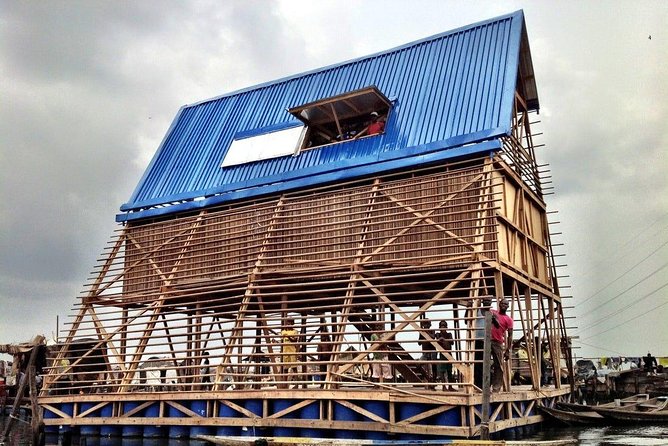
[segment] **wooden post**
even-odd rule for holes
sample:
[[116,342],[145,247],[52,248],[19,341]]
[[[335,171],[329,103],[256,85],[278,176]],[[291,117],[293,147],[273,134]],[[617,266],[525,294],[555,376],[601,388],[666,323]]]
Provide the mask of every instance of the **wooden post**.
[[481,428],[480,427],[481,436],[481,440],[489,440],[489,425],[490,403],[490,391],[491,387],[490,383],[491,355],[491,332],[492,314],[489,310],[485,312],[485,332],[484,347],[483,370],[482,409]]
[[0,395],[0,417],[4,417],[6,407],[7,403],[8,393],[8,388],[4,387],[1,394]]
[[[36,379],[37,375],[35,364],[33,363],[27,371],[29,375],[29,385],[31,408],[32,417],[31,418],[32,440],[32,444],[36,446],[41,444],[40,437],[42,433],[42,410],[38,403],[38,392]],[[33,349],[37,350],[40,348],[36,345]]]

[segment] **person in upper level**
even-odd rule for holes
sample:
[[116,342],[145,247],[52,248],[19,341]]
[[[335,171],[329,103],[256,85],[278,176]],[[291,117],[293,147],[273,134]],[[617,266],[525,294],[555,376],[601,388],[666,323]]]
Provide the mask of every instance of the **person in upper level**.
[[439,330],[437,337],[438,344],[442,347],[443,352],[439,354],[439,361],[437,365],[437,373],[439,382],[443,383],[443,390],[446,390],[446,383],[448,383],[447,390],[455,390],[450,384],[454,382],[453,367],[446,354],[450,355],[453,344],[453,335],[448,329],[447,321],[443,320],[439,322]]
[[431,328],[431,321],[425,318],[420,321],[421,330],[418,337],[418,343],[422,350],[422,354],[420,358],[427,382],[434,382],[437,374],[435,359],[436,361],[436,348],[432,342],[432,340],[437,340],[436,333]]
[[[291,318],[287,318],[284,323],[281,333],[281,356],[283,380],[288,382],[295,380],[299,367],[297,354],[298,350],[297,344],[300,337],[294,327],[294,320]],[[287,383],[283,383],[282,386],[286,387]]]
[[372,359],[373,357],[372,366],[372,382],[389,382],[393,377],[391,367],[388,361],[388,355],[386,351],[386,347],[381,343],[381,337],[385,331],[384,322],[379,322],[371,325],[373,331],[370,337],[372,345],[377,344],[380,346],[373,352]]
[[367,133],[369,136],[378,134],[383,133],[385,126],[384,121],[380,119],[378,112],[375,111],[370,114],[371,118],[371,124],[368,126]]

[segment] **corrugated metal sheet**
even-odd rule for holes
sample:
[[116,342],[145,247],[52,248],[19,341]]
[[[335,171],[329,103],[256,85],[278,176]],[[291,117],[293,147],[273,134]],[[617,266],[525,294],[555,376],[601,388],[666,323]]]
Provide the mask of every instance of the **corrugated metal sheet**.
[[[369,173],[381,172],[387,160],[410,157],[493,138],[509,132],[524,21],[522,11],[411,43],[388,51],[254,87],[182,108],[128,203],[120,208],[124,211],[141,211],[131,216],[120,214],[119,221],[141,217],[150,206],[228,193],[251,187],[258,194],[264,193],[263,185],[289,181],[298,188],[300,178],[308,178],[311,185],[320,175],[367,164]],[[224,168],[219,167],[235,134],[296,121],[286,110],[312,101],[373,85],[394,102],[384,134],[378,137],[349,141],[302,152],[296,156],[288,156]]]

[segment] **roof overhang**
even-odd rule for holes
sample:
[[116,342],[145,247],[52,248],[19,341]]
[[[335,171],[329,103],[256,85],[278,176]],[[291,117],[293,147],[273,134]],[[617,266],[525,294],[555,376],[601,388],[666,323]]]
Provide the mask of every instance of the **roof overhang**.
[[536,83],[531,54],[526,28],[523,22],[520,49],[520,53],[518,71],[518,83],[517,87],[521,96],[525,99],[528,110],[532,110],[539,111],[540,108]]
[[[131,211],[116,215],[116,222],[132,222],[144,219],[159,218],[179,212],[189,212],[209,207],[251,198],[255,199],[260,197],[332,183],[359,179],[384,172],[396,171],[417,166],[448,162],[477,155],[478,156],[502,150],[502,141],[496,137],[492,137],[481,142],[458,145],[448,145],[446,141],[439,141],[422,146],[409,148],[399,151],[389,152],[369,158],[356,159],[354,166],[344,162],[323,166],[317,166],[284,174],[279,178],[258,178],[254,183],[246,182],[242,184],[229,184],[199,200],[191,200],[154,207],[136,208]],[[493,133],[498,134],[501,129],[497,129]]]

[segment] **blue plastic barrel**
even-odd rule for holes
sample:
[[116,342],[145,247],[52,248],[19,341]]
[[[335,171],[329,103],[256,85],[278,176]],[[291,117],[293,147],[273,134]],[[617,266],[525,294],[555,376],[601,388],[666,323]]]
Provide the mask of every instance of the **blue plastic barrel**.
[[[240,428],[237,426],[226,426],[222,425],[217,427],[216,436],[240,436]],[[218,417],[223,418],[237,418],[241,414],[228,406],[222,403],[220,403],[218,411]],[[225,423],[225,420],[220,420],[220,423]]]
[[458,408],[454,408],[438,414],[435,418],[435,424],[439,426],[446,426],[457,427],[462,426],[461,412]]
[[[168,436],[173,439],[184,438],[188,438],[190,434],[190,430],[188,426],[180,425],[176,425],[172,426],[169,426]],[[171,418],[179,418],[186,417],[184,413],[175,407],[169,405],[167,415]]]
[[[408,419],[425,411],[426,409],[425,404],[411,403],[404,403],[399,405],[398,410],[398,420],[401,421]],[[406,434],[400,434],[398,439],[405,440],[417,440],[423,437],[417,434]]]
[[[60,408],[62,412],[63,412],[67,415],[71,416],[73,415],[74,403],[63,403]],[[63,424],[58,427],[58,433],[61,435],[65,433],[73,432],[72,431],[73,429],[71,425],[67,425]]]
[[[318,402],[314,402],[302,408],[299,411],[301,419],[310,420],[318,420],[320,416],[320,407]],[[299,436],[306,438],[326,438],[327,432],[321,429],[303,428],[300,431]]]
[[[386,420],[389,420],[389,403],[384,401],[379,401],[374,400],[370,401],[366,401],[362,403],[362,407],[368,411]],[[366,431],[364,435],[366,439],[381,440],[387,440],[388,438],[386,432],[372,431]],[[367,421],[366,417],[364,421]],[[367,420],[371,421],[370,419]]]
[[[294,402],[290,400],[279,399],[271,401],[271,413],[275,414],[292,406]],[[297,429],[289,427],[277,427],[279,426],[273,428],[273,437],[292,437],[296,436]],[[292,418],[289,416],[287,417],[281,417],[284,418]]]
[[[196,400],[191,402],[190,409],[197,414],[205,418],[208,418],[207,401]],[[190,429],[190,437],[193,438],[199,435],[210,435],[212,432],[212,428],[209,426],[192,426]]]
[[[56,425],[45,425],[44,430],[45,434],[57,434],[60,428]],[[46,419],[54,419],[59,418],[55,413],[45,408],[43,412],[43,418]]]
[[[134,424],[132,425],[126,425],[122,427],[122,437],[141,437],[143,434],[143,425]],[[125,414],[138,407],[140,402],[132,401],[127,401],[122,404],[123,414]],[[134,416],[139,416],[138,414]]]
[[[103,437],[115,437],[120,435],[121,431],[120,426],[108,424],[103,424],[105,425],[100,426],[100,435]],[[100,409],[100,416],[106,418],[113,416],[113,404],[109,403]]]
[[[262,415],[262,400],[255,399],[251,399],[244,402],[244,407],[255,415],[260,416]],[[241,429],[241,436],[261,436],[265,431],[255,426],[251,423],[249,423],[250,425],[245,427]]]
[[[92,436],[98,436],[100,433],[100,425],[80,425],[80,435],[85,437]],[[87,402],[81,404],[81,408],[80,413],[85,412],[94,407],[95,403]],[[96,417],[99,417],[99,409],[85,416],[84,420],[85,419]]]
[[[143,430],[143,434],[144,438],[153,438],[162,437],[164,434],[164,427],[159,425],[145,425]],[[155,402],[144,410],[144,417],[149,418],[153,418],[158,419],[160,416],[160,402]]]
[[[333,406],[333,417],[335,421],[344,421],[351,422],[358,421],[360,417],[358,413],[347,407],[335,402]],[[334,437],[342,439],[356,439],[362,435],[363,433],[348,429],[334,429]]]

